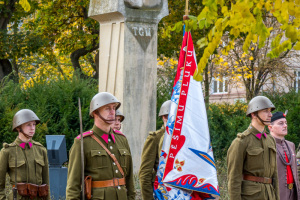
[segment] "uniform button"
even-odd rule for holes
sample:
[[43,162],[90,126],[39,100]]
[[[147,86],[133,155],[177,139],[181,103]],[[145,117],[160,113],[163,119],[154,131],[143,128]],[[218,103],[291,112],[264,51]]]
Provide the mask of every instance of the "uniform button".
[[124,153],[126,153],[125,150]]
[[98,154],[102,153],[100,152],[99,150]]
[[108,142],[111,142],[111,139],[108,139]]
[[118,187],[119,191],[121,188],[119,185]]
[[111,147],[110,145],[110,149],[113,149],[112,145]]
[[115,170],[116,173],[118,173],[118,170]]
[[115,161],[114,163],[113,161],[113,165],[116,165]]

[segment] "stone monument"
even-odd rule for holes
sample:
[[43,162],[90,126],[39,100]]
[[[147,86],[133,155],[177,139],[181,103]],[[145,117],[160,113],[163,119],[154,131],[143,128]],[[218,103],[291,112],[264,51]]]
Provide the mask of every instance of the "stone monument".
[[163,17],[168,15],[168,0],[90,0],[89,13],[90,17],[100,22],[100,46],[99,69],[99,92],[105,91],[114,94],[121,102],[121,111],[125,114],[125,119],[122,127],[122,131],[126,136],[129,142],[133,159],[134,173],[139,170],[142,148],[149,131],[154,131],[156,127],[156,94],[157,60],[157,27],[159,22]]

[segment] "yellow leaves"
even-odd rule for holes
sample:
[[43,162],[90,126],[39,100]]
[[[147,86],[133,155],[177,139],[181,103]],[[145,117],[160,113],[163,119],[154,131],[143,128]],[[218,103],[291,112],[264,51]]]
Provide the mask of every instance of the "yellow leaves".
[[288,11],[289,15],[290,15],[294,16],[295,14],[295,3],[292,1],[286,3],[288,3]]
[[300,43],[299,40],[293,48],[295,50],[300,50]]
[[160,60],[157,64],[161,66],[163,66],[165,62]]
[[279,10],[281,8],[282,4],[282,0],[275,0],[274,8],[275,10]]
[[19,3],[23,8],[25,11],[26,12],[30,11],[31,7],[28,1],[29,0],[20,0]]
[[0,4],[4,4],[4,1],[0,1]]
[[227,6],[223,6],[221,11],[224,15],[228,15],[228,10]]
[[296,27],[292,26],[293,25],[288,25],[286,29],[286,30],[285,34],[287,38],[290,38],[293,43],[297,41],[298,37],[296,36],[298,35],[297,32]]
[[252,56],[248,59],[252,61],[254,58]]
[[266,1],[265,5],[264,5],[266,9],[267,12],[271,10],[273,6],[272,2],[269,0],[267,1]]

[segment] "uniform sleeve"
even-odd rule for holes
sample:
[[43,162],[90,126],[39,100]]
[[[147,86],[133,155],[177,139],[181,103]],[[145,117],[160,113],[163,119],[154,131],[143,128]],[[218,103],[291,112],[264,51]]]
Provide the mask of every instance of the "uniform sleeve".
[[0,165],[0,200],[4,200],[6,199],[5,190],[6,173],[8,169],[8,153],[4,151],[4,149],[3,148],[0,152],[0,162],[1,160]]
[[71,148],[69,155],[68,174],[67,182],[66,195],[66,199],[69,200],[80,200],[81,192],[81,151],[80,140],[76,139],[74,139],[74,143],[72,147]]
[[47,200],[51,200],[50,195],[50,191],[49,176],[49,169],[48,160],[47,151],[45,147],[44,149],[44,160],[45,164],[43,168],[43,172],[42,177],[43,175],[42,179],[43,177],[43,184],[47,184],[48,186],[49,187]]
[[[275,192],[276,200],[280,200],[279,187],[278,172],[277,161],[277,157],[275,154],[275,160],[276,160],[275,164],[275,168],[274,172],[273,181],[274,181],[273,186],[275,190]],[[275,146],[276,148],[276,143]]]
[[[127,195],[127,199],[130,200],[135,200],[135,189],[134,185],[133,168],[133,164],[132,159],[131,157],[130,164],[130,169],[129,169],[127,174],[126,175],[126,181]],[[131,155],[130,147],[127,140],[126,141],[126,145]]]
[[153,176],[153,170],[155,163],[156,158],[158,149],[158,141],[155,140],[155,136],[153,135],[149,135],[146,140],[143,148],[141,160],[141,164],[139,172],[139,176],[140,184],[141,188],[142,198],[146,200],[154,199],[153,196],[153,184],[152,180]]
[[297,158],[297,167],[298,175],[298,179],[300,182],[300,143],[297,149],[296,160]]
[[227,155],[228,178],[228,191],[230,199],[235,200],[241,200],[241,188],[242,184],[243,168],[243,163],[245,155],[245,147],[246,149],[243,139],[237,138],[232,142],[232,143],[228,150]]

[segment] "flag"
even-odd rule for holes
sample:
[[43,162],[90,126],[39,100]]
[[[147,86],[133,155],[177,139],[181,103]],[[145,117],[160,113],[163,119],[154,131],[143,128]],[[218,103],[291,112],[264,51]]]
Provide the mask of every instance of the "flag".
[[183,200],[187,199],[198,200],[219,199],[219,189],[217,179],[217,174],[210,138],[205,105],[200,81],[194,81],[193,76],[197,66],[196,58],[192,38],[190,32],[185,32],[182,45],[177,69],[177,73],[175,77],[171,101],[171,105],[162,148],[156,178],[154,185],[154,197],[159,200],[174,199]]

